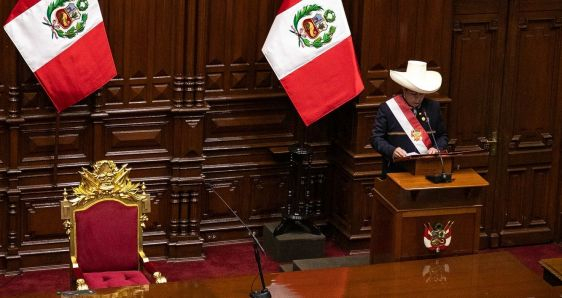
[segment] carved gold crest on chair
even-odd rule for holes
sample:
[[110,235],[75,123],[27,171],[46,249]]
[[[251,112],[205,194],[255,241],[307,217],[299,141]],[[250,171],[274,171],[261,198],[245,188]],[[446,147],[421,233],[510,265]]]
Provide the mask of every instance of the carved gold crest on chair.
[[[139,183],[132,183],[129,177],[130,170],[125,163],[120,169],[112,160],[102,160],[97,162],[92,167],[94,171],[90,171],[84,168],[79,172],[82,178],[78,187],[73,188],[74,198],[68,201],[68,194],[65,189],[63,196],[64,200],[61,203],[61,211],[63,219],[69,219],[70,216],[69,211],[70,206],[75,207],[81,207],[87,205],[91,199],[117,198],[135,203],[142,202],[142,214],[141,222],[143,222],[142,227],[147,219],[145,213],[150,213],[150,200],[149,196],[145,191],[145,187],[144,183],[139,187]],[[64,224],[68,235],[68,231],[70,222]]]

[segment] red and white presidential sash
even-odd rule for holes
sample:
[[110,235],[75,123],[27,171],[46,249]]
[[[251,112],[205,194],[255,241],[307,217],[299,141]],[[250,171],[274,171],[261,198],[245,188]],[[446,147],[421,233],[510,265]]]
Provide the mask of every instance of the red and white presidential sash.
[[420,154],[427,154],[430,147],[431,149],[432,144],[428,134],[414,115],[405,101],[399,94],[386,102],[393,114],[408,137],[412,142]]

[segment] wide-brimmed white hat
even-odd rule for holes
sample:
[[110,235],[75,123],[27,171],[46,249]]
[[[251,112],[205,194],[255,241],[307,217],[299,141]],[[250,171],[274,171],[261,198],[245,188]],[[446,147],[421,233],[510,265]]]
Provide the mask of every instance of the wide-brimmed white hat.
[[427,71],[427,62],[410,60],[407,66],[406,72],[390,70],[390,76],[392,80],[401,86],[410,90],[420,93],[427,94],[435,92],[439,89],[442,83],[442,78],[439,72],[433,71]]

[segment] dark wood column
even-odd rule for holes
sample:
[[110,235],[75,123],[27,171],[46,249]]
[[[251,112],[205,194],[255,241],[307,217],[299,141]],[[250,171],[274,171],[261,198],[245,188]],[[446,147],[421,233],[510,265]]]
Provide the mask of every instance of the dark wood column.
[[[1,102],[0,111],[0,217],[0,240],[0,270],[12,274],[20,273],[21,263],[19,252],[21,237],[18,231],[20,230],[20,223],[18,217],[20,212],[20,192],[18,188],[18,176],[20,172],[18,168],[18,144],[9,141],[19,137],[19,126],[23,121],[20,114],[21,92],[16,80],[16,51],[14,47],[10,46],[11,42],[5,33],[0,36],[0,62],[2,66],[0,74],[0,98]],[[0,4],[0,18],[5,19],[16,1],[6,1]]]
[[[18,186],[18,178],[21,172],[17,166],[19,157],[18,150],[19,152],[18,144],[11,142],[9,149],[9,165],[7,173],[8,184],[7,197],[7,210],[8,220],[7,231],[8,239],[6,255],[6,273],[11,274],[19,272],[21,267],[21,258],[19,254],[19,249],[21,241],[21,235],[19,232],[21,229],[21,223],[19,214],[22,210],[19,205],[20,205],[21,192]],[[20,124],[24,121],[21,117],[19,106],[20,102],[20,94],[18,86],[9,88],[9,106],[7,123],[9,128],[9,139],[19,139],[19,132]]]

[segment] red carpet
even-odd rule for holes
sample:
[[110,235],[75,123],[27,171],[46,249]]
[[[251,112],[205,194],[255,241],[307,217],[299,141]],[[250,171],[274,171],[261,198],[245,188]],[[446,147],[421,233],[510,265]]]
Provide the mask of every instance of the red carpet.
[[[206,261],[201,261],[176,263],[168,262],[157,262],[157,268],[166,274],[169,281],[185,280],[199,278],[208,278],[220,276],[232,276],[253,274],[257,272],[257,267],[251,244],[234,244],[236,245],[220,246],[205,247]],[[262,267],[264,272],[278,272],[278,264],[269,258],[262,255]]]
[[[257,268],[254,259],[253,248],[251,243],[204,247],[206,260],[189,262],[156,262],[157,268],[164,272],[169,281],[211,278],[215,277],[257,274]],[[0,297],[8,297],[16,295],[41,291],[49,291],[53,292],[70,289],[68,273],[68,269],[60,269],[25,273],[17,276],[7,277],[0,275]],[[492,249],[481,251],[483,253],[501,251],[509,251],[525,265],[538,274],[542,276],[542,271],[538,261],[543,258],[562,257],[562,247],[557,244],[546,244],[541,245],[496,249]],[[267,257],[262,257],[262,265],[265,272],[279,272],[279,264]],[[343,256],[346,254],[332,242],[328,240],[325,252],[327,256]]]

